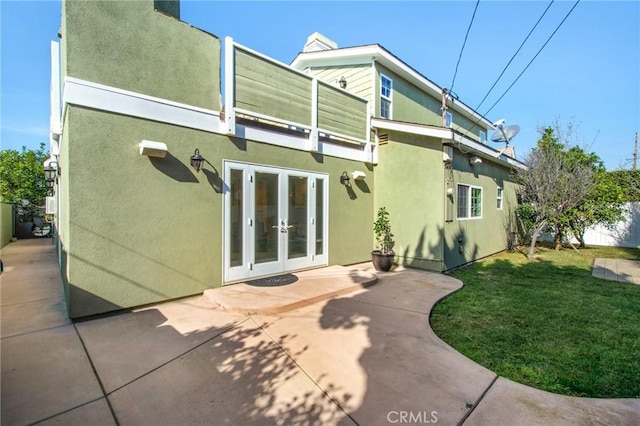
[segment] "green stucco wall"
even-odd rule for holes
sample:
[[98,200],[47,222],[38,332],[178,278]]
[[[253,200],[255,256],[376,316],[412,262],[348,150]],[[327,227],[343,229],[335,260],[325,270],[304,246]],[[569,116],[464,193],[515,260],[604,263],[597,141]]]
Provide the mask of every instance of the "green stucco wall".
[[220,110],[220,39],[154,10],[154,0],[118,1],[75,1],[64,0],[62,11],[62,58],[63,76],[69,76],[174,101],[209,109]]
[[[444,245],[445,269],[450,269],[507,249],[507,234],[515,228],[513,212],[516,206],[516,188],[510,168],[500,166],[485,159],[481,164],[471,166],[469,162],[470,155],[455,148],[451,173],[446,178],[451,179],[454,190],[452,221],[444,223]],[[456,207],[457,183],[468,185],[482,187],[482,219],[458,219]],[[503,187],[503,210],[497,210],[497,187]]]
[[375,210],[383,206],[389,211],[392,229],[396,243],[394,250],[397,256],[396,260],[401,264],[426,269],[441,271],[443,247],[442,235],[444,202],[442,185],[443,179],[443,166],[440,140],[391,132],[389,136],[389,142],[380,146],[379,163],[376,169],[376,185]]
[[13,234],[13,208],[12,204],[0,203],[0,249],[6,245],[11,241]]
[[[339,184],[339,177],[343,170],[367,169],[361,163],[326,157],[321,159],[309,153],[272,146],[135,118],[70,106],[65,122],[66,146],[63,165],[72,173],[66,180],[68,187],[68,213],[63,213],[62,236],[69,311],[73,318],[200,293],[205,289],[222,285],[223,250],[222,181],[223,159],[329,173],[329,264],[349,264],[368,260],[372,242],[371,232],[373,196],[371,188],[373,177],[371,172],[364,187],[355,186],[349,189]],[[164,141],[170,153],[163,160],[139,155],[137,145],[143,139]],[[209,163],[200,174],[190,167],[188,160],[197,147]]]

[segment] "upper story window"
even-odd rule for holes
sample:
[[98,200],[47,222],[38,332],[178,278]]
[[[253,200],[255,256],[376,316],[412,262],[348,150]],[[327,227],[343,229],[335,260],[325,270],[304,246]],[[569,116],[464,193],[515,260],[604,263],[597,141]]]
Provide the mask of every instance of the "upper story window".
[[497,187],[497,208],[498,210],[502,210],[503,208],[503,188],[499,187]]
[[457,189],[457,215],[458,219],[481,218],[482,216],[482,188],[463,184],[458,184]]
[[445,112],[445,127],[450,128],[452,127],[452,113],[448,112]]
[[485,144],[487,143],[487,135],[486,131],[482,130],[479,133],[479,137],[480,143]]
[[380,81],[380,114],[381,118],[391,119],[392,115],[391,105],[392,97],[392,80],[385,75],[381,74]]

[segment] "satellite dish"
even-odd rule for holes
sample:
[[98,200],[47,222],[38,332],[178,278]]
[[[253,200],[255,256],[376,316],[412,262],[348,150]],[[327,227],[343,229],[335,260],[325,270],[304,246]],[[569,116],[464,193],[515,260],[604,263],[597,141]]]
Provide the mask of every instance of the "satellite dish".
[[499,123],[498,128],[491,137],[491,141],[499,143],[503,142],[508,145],[511,140],[519,133],[520,129],[520,125],[512,125],[504,127]]

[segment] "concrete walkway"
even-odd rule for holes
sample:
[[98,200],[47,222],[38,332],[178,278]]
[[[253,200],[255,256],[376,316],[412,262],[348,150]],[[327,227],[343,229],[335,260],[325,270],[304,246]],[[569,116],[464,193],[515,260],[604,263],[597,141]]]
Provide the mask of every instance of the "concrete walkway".
[[[2,424],[157,425],[198,424],[418,424],[433,423],[449,425],[595,424],[640,425],[640,399],[610,400],[565,397],[529,388],[505,379],[467,359],[440,340],[429,327],[429,311],[438,300],[461,287],[461,283],[447,276],[412,270],[401,270],[381,275],[376,285],[275,315],[247,315],[228,312],[201,296],[74,324],[66,318],[54,250],[50,240],[27,240],[10,244],[1,251],[6,270],[1,278]],[[368,266],[362,266],[362,275],[368,275]]]
[[592,271],[592,276],[603,279],[636,284],[640,284],[640,261],[633,260],[602,258],[595,259]]

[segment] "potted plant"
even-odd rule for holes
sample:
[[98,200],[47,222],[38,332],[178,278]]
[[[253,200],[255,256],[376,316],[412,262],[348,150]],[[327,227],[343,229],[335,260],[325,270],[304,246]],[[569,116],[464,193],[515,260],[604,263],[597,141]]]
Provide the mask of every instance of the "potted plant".
[[393,250],[395,243],[391,229],[389,214],[385,207],[380,207],[377,213],[377,218],[374,224],[374,230],[376,245],[380,248],[372,251],[372,260],[374,267],[377,271],[382,271],[386,272],[390,270],[392,266],[395,254]]

